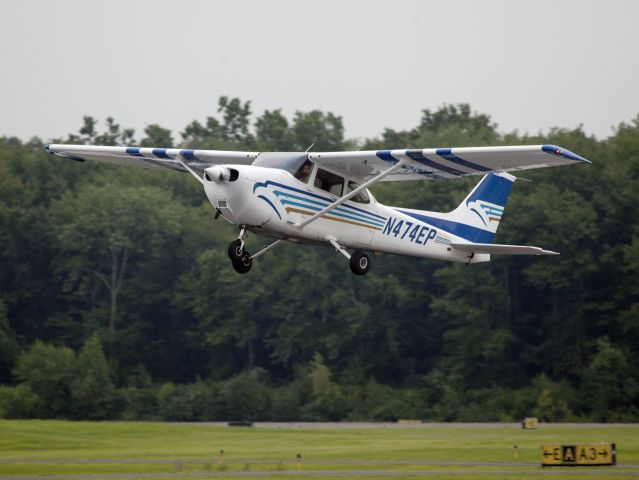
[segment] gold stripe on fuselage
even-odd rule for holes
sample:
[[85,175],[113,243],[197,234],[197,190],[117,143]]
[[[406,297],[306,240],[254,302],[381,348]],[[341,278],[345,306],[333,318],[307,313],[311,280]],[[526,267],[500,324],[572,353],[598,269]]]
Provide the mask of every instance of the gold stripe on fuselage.
[[[381,228],[372,226],[345,219],[338,218],[332,217],[328,217],[325,213],[321,218],[354,225],[369,228],[369,229],[381,231]],[[298,213],[302,214],[311,215],[316,212],[307,211],[299,209],[292,207],[286,207],[285,209],[287,213]]]

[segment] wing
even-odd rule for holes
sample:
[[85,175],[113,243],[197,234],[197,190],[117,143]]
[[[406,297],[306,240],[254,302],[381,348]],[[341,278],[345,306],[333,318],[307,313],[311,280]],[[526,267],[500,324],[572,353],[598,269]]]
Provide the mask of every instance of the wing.
[[394,173],[380,181],[431,179],[446,179],[491,173],[504,172],[591,162],[563,148],[552,145],[527,146],[475,147],[427,149],[412,149],[342,152],[312,153],[308,157],[319,165],[340,174],[366,181],[398,162],[403,162],[404,166]]
[[79,161],[89,160],[112,165],[148,168],[168,169],[182,172],[186,171],[176,159],[180,157],[183,161],[196,171],[201,171],[212,165],[221,163],[242,164],[251,164],[260,153],[254,152],[248,152],[155,148],[125,147],[51,144],[45,146],[46,151],[53,155]]

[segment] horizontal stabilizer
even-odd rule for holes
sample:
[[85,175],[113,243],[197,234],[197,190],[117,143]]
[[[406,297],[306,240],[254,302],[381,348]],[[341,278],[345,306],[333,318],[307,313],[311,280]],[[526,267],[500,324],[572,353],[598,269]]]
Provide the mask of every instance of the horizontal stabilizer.
[[560,253],[542,249],[538,247],[517,245],[488,244],[476,243],[451,243],[450,246],[456,249],[464,252],[482,254],[504,254],[527,255],[558,255]]

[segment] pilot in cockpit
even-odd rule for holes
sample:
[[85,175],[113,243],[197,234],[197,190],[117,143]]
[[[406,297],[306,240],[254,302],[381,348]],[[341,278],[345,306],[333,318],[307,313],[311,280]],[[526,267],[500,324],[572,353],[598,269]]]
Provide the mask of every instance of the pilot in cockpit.
[[312,170],[313,164],[307,159],[300,167],[294,176],[302,182],[304,183],[308,183]]

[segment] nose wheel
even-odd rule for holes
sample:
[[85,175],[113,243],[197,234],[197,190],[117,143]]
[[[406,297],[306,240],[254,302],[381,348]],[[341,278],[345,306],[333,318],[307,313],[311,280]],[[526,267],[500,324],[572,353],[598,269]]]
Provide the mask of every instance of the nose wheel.
[[250,253],[244,247],[245,228],[241,228],[240,237],[229,244],[227,251],[228,255],[231,260],[233,268],[237,273],[244,274],[248,273],[252,266],[252,258]]

